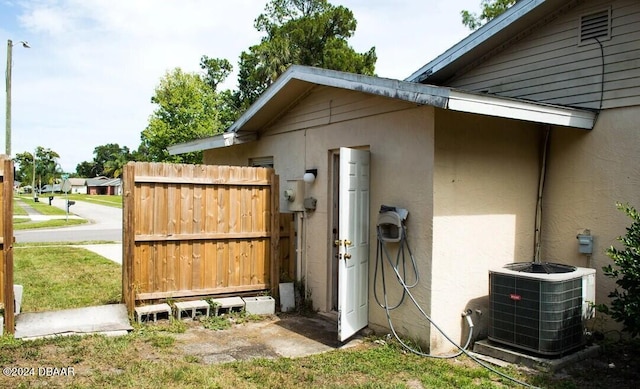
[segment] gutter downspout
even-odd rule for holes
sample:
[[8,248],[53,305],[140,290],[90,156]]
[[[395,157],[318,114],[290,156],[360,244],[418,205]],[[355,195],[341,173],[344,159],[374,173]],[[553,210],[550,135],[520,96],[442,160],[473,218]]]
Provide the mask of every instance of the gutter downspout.
[[542,211],[542,204],[546,172],[546,168],[549,148],[551,128],[549,125],[544,125],[545,132],[540,174],[539,178],[538,193],[536,207],[534,237],[534,256],[533,261],[536,263],[540,263],[541,233]]

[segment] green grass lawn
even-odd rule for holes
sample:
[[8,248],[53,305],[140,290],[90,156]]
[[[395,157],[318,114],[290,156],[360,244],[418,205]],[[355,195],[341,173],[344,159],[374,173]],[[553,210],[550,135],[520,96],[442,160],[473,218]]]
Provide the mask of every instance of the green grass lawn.
[[22,310],[28,312],[55,310],[113,303],[119,302],[121,293],[121,266],[85,249],[67,246],[16,246],[14,250],[14,283],[24,285],[24,291],[22,305]]
[[116,195],[95,195],[73,194],[69,194],[69,199],[89,202],[102,205],[110,206],[118,208],[122,208],[122,196]]
[[14,201],[13,204],[13,216],[18,215],[25,216],[29,214],[21,207],[17,201]]
[[40,229],[45,228],[53,228],[70,226],[83,224],[88,222],[84,219],[56,219],[44,221],[32,221],[29,219],[18,218],[14,218],[14,230]]
[[16,342],[6,338],[0,346],[0,362],[4,366],[72,366],[76,375],[72,377],[0,377],[0,383],[13,387],[21,387],[128,388],[329,388],[502,388],[517,387],[495,379],[485,370],[471,366],[463,359],[458,362],[431,360],[404,353],[395,346],[377,344],[370,342],[356,349],[336,351],[303,358],[256,359],[252,361],[207,365],[196,356],[184,356],[174,345],[170,332],[159,330],[150,325],[145,331],[137,330],[127,336],[110,338],[101,336],[71,337],[25,342]]
[[[48,196],[43,196],[40,197],[38,202],[35,202],[33,198],[28,196],[20,196],[20,198],[24,204],[29,206],[41,214],[46,215],[64,215],[66,214],[65,210],[59,208],[54,206],[50,206],[48,200]],[[17,201],[13,203],[18,203]]]
[[[0,375],[0,387],[25,388],[33,387],[116,388],[160,387],[165,388],[446,388],[513,388],[522,387],[480,366],[465,356],[446,360],[425,358],[406,352],[397,342],[383,338],[366,338],[359,346],[301,358],[258,359],[208,365],[199,355],[185,354],[174,334],[189,331],[209,331],[205,321],[186,322],[171,320],[156,323],[134,324],[134,331],[123,337],[106,337],[101,335],[60,337],[30,341],[17,340],[8,335],[0,338],[0,367],[35,368],[34,375],[15,377]],[[69,246],[41,246],[19,245],[14,249],[16,283],[24,285],[23,311],[34,311],[69,308],[120,301],[120,266],[83,249]],[[512,367],[497,369],[504,373],[538,387],[565,389],[588,387],[611,387],[612,378],[623,387],[630,382],[617,380],[626,372],[607,368],[607,376],[587,368],[583,376],[566,374],[556,377],[544,373],[526,372]],[[43,376],[37,374],[39,367],[71,367],[74,376]],[[632,351],[617,352],[617,348],[609,353],[631,355]]]

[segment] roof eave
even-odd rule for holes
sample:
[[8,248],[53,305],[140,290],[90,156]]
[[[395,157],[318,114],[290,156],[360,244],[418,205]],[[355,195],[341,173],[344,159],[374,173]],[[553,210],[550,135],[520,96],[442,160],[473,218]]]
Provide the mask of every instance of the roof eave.
[[170,155],[175,155],[211,149],[227,147],[257,140],[257,133],[246,133],[240,134],[233,132],[225,132],[225,133],[205,138],[198,139],[183,143],[170,146],[167,148]]
[[[587,129],[591,129],[595,121],[595,114],[588,111],[487,95],[483,95],[440,87],[408,82],[299,66],[292,66],[223,134],[174,145],[168,147],[168,151],[172,155],[226,147],[253,141],[258,139],[258,131],[262,130],[271,116],[280,114],[279,106],[274,108],[269,105],[281,93],[285,94],[287,84],[296,80],[315,85],[320,85],[361,92],[444,109],[522,120]],[[294,99],[299,97],[291,95],[286,98]],[[265,115],[269,110],[274,111],[269,115]]]
[[511,99],[489,95],[483,95],[456,90],[452,90],[449,97],[447,108],[454,111],[479,114],[540,123],[545,124],[591,130],[594,126],[597,116],[595,112],[586,110]]
[[236,132],[246,127],[247,123],[283,90],[293,80],[305,82],[311,85],[319,85],[333,87],[398,99],[415,103],[444,107],[448,89],[434,86],[420,86],[399,80],[376,77],[298,65],[292,65],[245,111],[238,120],[232,124],[226,132]]

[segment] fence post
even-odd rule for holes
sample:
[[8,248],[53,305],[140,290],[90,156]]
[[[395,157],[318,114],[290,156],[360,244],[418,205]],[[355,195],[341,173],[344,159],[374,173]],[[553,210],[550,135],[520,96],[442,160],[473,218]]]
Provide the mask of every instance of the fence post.
[[135,245],[134,214],[135,170],[135,162],[130,162],[123,168],[123,235],[122,240],[123,244],[122,283],[122,298],[127,307],[129,314],[132,315],[135,308],[135,289],[133,284],[134,280],[133,265]]
[[279,202],[279,176],[271,169],[271,244],[270,263],[271,273],[270,277],[271,281],[271,293],[274,298],[278,298],[279,290],[280,262],[279,247],[280,225]]
[[13,187],[14,180],[13,169],[13,162],[3,156],[0,160],[2,164],[3,171],[1,172],[2,181],[0,190],[2,191],[2,208],[1,210],[3,219],[2,228],[2,277],[4,313],[4,328],[6,333],[14,334],[15,330],[15,319],[13,281]]

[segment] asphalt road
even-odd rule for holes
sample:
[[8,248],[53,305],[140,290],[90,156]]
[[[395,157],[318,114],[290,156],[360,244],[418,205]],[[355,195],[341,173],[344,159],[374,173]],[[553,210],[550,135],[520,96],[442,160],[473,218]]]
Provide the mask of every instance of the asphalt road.
[[[70,212],[90,221],[88,224],[70,227],[50,229],[22,230],[17,230],[13,232],[17,243],[36,242],[76,242],[102,240],[122,242],[122,209],[108,206],[104,206],[86,202],[77,201],[70,209]],[[65,198],[57,197],[52,201],[52,206],[56,206],[62,209],[65,209]],[[48,201],[47,197],[43,197],[40,201]]]

